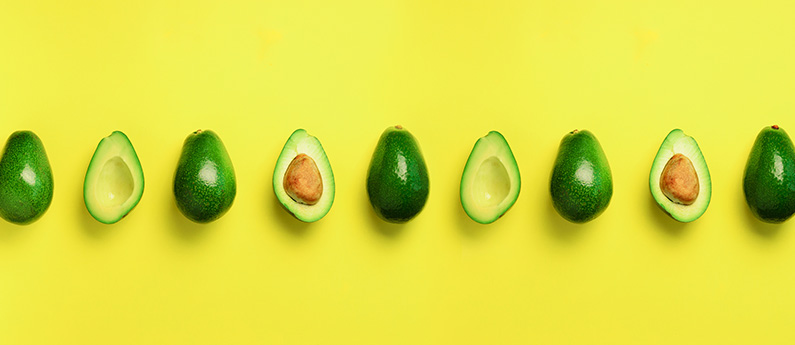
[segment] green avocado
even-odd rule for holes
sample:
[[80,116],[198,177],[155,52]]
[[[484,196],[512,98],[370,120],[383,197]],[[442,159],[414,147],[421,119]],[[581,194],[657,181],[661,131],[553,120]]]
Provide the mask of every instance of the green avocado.
[[518,166],[510,147],[504,137],[498,131],[492,131],[476,142],[466,163],[462,176],[460,187],[460,198],[463,208],[469,217],[480,224],[488,224],[495,221],[511,208],[517,199],[521,188],[521,181]]
[[226,149],[220,138],[212,131],[208,130],[204,131],[198,130],[187,137],[184,143],[175,174],[173,190],[178,208],[188,219],[198,223],[206,223],[216,220],[226,213],[232,205],[236,194],[236,180],[233,166]]
[[693,137],[686,135],[681,129],[674,129],[666,137],[660,147],[651,167],[649,182],[651,194],[660,207],[673,218],[681,222],[690,222],[696,220],[706,211],[711,199],[711,180],[710,173],[703,155],[697,143]]
[[275,195],[285,209],[298,219],[305,222],[314,222],[324,217],[329,211],[333,203],[335,195],[335,182],[331,166],[324,150],[319,140],[302,129],[297,129],[288,139],[281,152],[274,169],[273,180],[273,187]]
[[49,161],[41,140],[32,131],[16,131],[8,138],[0,164],[0,217],[10,222],[18,224],[28,224],[33,222],[43,215],[50,205],[53,197],[54,182]]
[[574,130],[564,136],[560,144],[557,156],[553,168],[550,185],[550,191],[554,207],[563,218],[575,223],[582,223],[590,221],[600,215],[608,206],[612,196],[613,187],[610,167],[606,157],[596,137],[590,132],[586,130]]
[[385,221],[395,223],[403,223],[412,219],[423,209],[429,194],[429,180],[427,168],[419,146],[413,135],[399,125],[386,129],[380,137],[372,157],[367,176],[367,191],[370,202],[376,214]]
[[84,181],[84,202],[88,211],[97,221],[107,224],[112,224],[117,222],[127,215],[140,202],[144,189],[144,176],[141,164],[131,142],[125,134],[119,131],[115,131],[100,141],[89,164]]
[[795,149],[791,140],[784,130],[775,125],[761,130],[754,143],[748,158],[743,179],[743,189],[747,203],[752,213],[762,221],[770,223],[781,223],[791,217],[795,211]]

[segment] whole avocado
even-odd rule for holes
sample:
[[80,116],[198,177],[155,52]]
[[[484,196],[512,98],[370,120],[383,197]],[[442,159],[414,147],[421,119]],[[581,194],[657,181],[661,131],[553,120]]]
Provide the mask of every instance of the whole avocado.
[[429,194],[429,180],[427,168],[419,146],[413,136],[401,126],[394,126],[386,129],[381,136],[372,157],[367,176],[367,192],[372,206],[376,214],[385,221],[395,223],[403,223],[412,219],[423,209]]
[[207,223],[217,219],[227,212],[232,205],[236,194],[236,183],[233,165],[222,141],[213,131],[207,131],[198,130],[187,137],[184,143],[175,174],[173,190],[178,208],[188,219],[200,223]]
[[754,143],[748,158],[743,179],[743,189],[747,203],[752,213],[760,220],[770,223],[781,223],[791,217],[795,211],[795,149],[791,140],[784,130],[774,125],[761,130]]
[[10,222],[18,224],[28,224],[33,222],[43,215],[50,205],[53,197],[54,182],[50,164],[44,147],[38,136],[30,131],[16,131],[8,138],[0,164],[0,216]]
[[574,130],[564,136],[560,144],[557,156],[553,168],[550,185],[550,191],[554,207],[563,218],[575,223],[582,223],[590,221],[600,215],[608,206],[612,196],[613,187],[611,172],[607,159],[596,137],[590,132],[586,130]]

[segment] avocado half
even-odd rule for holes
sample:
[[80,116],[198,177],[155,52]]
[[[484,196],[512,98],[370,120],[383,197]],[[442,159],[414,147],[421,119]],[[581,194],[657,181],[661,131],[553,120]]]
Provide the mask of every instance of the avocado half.
[[705,159],[695,139],[687,135],[681,129],[674,129],[666,137],[660,147],[652,165],[649,180],[651,194],[660,207],[673,218],[681,222],[690,222],[696,220],[706,211],[711,199],[711,177]]
[[314,222],[324,217],[329,211],[333,203],[335,195],[335,184],[332,169],[325,152],[319,140],[315,137],[310,135],[303,129],[296,129],[284,145],[275,167],[273,177],[273,187],[275,195],[285,209],[298,219],[305,222]]
[[115,131],[110,135],[102,139],[96,149],[87,170],[84,183],[84,202],[89,213],[98,221],[107,224],[115,223],[124,217],[137,205],[141,198],[144,190],[144,177],[141,165],[132,144],[126,135],[119,131]]
[[494,222],[510,209],[517,199],[521,188],[521,182],[519,170],[514,156],[505,138],[498,131],[492,131],[476,142],[466,163],[462,176],[460,187],[460,198],[464,210],[470,218],[479,223],[486,224]]

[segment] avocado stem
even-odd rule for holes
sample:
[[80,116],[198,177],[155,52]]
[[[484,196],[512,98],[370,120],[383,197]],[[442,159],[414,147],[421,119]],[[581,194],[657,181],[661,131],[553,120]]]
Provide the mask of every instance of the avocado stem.
[[773,129],[778,130],[779,128],[779,126],[778,125],[774,125],[770,127]]

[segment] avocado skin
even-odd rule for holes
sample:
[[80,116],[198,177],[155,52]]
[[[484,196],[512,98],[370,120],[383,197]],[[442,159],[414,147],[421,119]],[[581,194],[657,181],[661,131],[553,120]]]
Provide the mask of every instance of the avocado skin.
[[743,180],[743,189],[747,203],[752,213],[762,221],[770,223],[781,223],[791,217],[795,211],[795,150],[792,142],[785,131],[777,127],[765,127],[757,136],[748,158]]
[[[54,183],[50,164],[43,145],[37,135],[30,131],[17,131],[10,136],[6,144],[0,164],[0,216],[10,222],[18,224],[29,224],[41,217],[50,206],[53,196]],[[26,179],[34,178],[32,185]],[[30,169],[31,173],[24,173],[25,169]]]
[[188,136],[184,142],[174,178],[174,193],[178,209],[189,219],[198,223],[207,223],[217,219],[227,212],[232,205],[236,194],[236,183],[234,169],[228,154],[221,140],[212,130],[194,132]]
[[367,192],[372,206],[376,214],[385,221],[395,223],[404,223],[412,219],[423,209],[429,194],[429,179],[426,165],[419,147],[414,137],[406,130],[397,126],[387,128],[380,137],[369,166],[367,178]]
[[610,168],[605,155],[596,137],[588,130],[576,131],[566,134],[560,144],[559,150],[553,168],[550,186],[550,191],[554,207],[563,218],[575,223],[583,223],[594,219],[606,209],[612,196],[613,186]]

